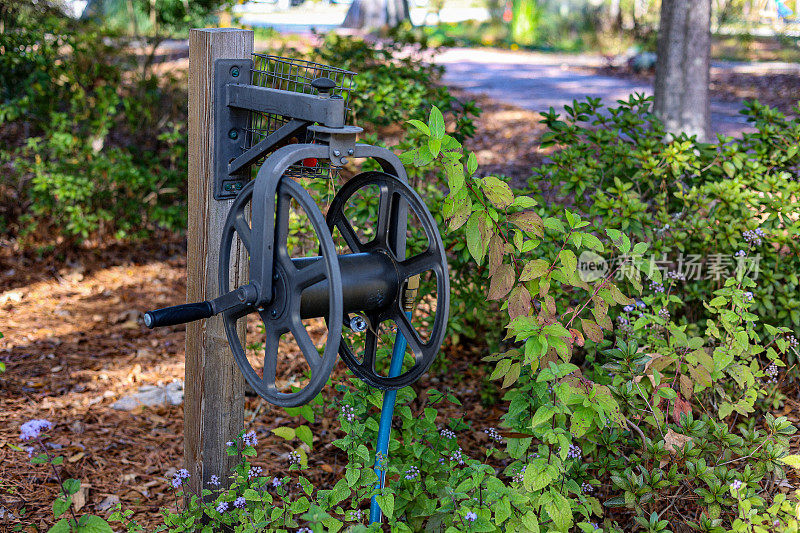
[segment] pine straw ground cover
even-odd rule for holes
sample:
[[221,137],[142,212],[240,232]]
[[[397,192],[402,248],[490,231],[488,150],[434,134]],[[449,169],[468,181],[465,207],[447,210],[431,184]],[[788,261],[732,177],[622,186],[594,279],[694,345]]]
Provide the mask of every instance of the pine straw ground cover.
[[[150,331],[141,324],[141,311],[182,302],[185,294],[185,261],[181,254],[156,254],[150,245],[125,249],[126,256],[95,259],[88,252],[81,266],[62,270],[59,279],[48,279],[9,289],[2,287],[3,333],[0,357],[9,366],[0,386],[0,400],[5,422],[0,429],[0,502],[6,514],[0,523],[26,509],[23,521],[32,532],[52,524],[51,504],[58,488],[48,469],[30,466],[27,455],[10,447],[18,443],[20,424],[36,417],[54,422],[51,441],[65,458],[64,476],[82,479],[89,488],[85,505],[89,512],[109,496],[118,496],[124,505],[135,510],[140,521],[155,525],[160,507],[175,504],[167,479],[182,462],[182,407],[140,408],[130,413],[112,409],[110,405],[121,396],[135,392],[141,385],[164,383],[184,377],[184,328],[176,327]],[[281,408],[271,408],[255,397],[247,397],[246,426],[260,434],[259,465],[269,472],[279,472],[286,467],[286,454],[291,450],[282,439],[270,436],[270,428],[307,422],[288,417]],[[311,426],[316,438],[310,457],[311,477],[320,486],[332,486],[343,469],[341,451],[328,445],[340,435],[334,409]],[[465,375],[464,383],[478,384],[483,377],[468,368],[480,361],[481,350],[449,347],[442,356],[449,359],[452,373]],[[486,408],[480,404],[477,385],[459,387],[457,393],[478,427],[500,417],[500,406]],[[418,387],[442,386],[437,376],[428,376]],[[327,400],[338,394],[329,386],[323,391]],[[345,373],[341,362],[333,380]],[[171,248],[181,250],[176,238]],[[287,357],[303,357],[295,352]]]

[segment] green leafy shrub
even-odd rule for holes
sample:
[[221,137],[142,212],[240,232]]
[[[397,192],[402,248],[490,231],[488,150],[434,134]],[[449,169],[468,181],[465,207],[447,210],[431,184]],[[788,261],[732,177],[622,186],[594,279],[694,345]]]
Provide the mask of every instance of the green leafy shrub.
[[0,72],[0,86],[15,88],[0,101],[0,136],[7,140],[0,151],[0,159],[8,169],[0,182],[3,206],[2,225],[13,234],[61,235],[73,241],[94,235],[135,236],[146,234],[159,226],[173,229],[185,226],[184,208],[186,160],[185,117],[182,107],[186,96],[169,77],[143,76],[133,70],[132,58],[119,50],[126,42],[88,23],[76,23],[56,14],[38,19],[23,11],[18,16],[19,26],[0,35]]
[[[651,99],[636,95],[606,110],[597,98],[568,105],[563,117],[551,109],[542,119],[549,129],[543,137],[543,146],[558,146],[548,162],[535,170],[529,186],[535,191],[546,181],[574,202],[575,208],[589,219],[601,221],[604,227],[625,231],[638,240],[649,242],[660,269],[688,278],[675,285],[675,291],[686,303],[675,318],[685,324],[692,324],[710,316],[700,302],[711,300],[713,294],[735,270],[740,258],[746,254],[755,279],[753,311],[771,325],[791,327],[800,333],[800,297],[798,275],[800,268],[800,182],[797,178],[800,167],[800,121],[756,102],[747,102],[744,114],[757,131],[743,134],[740,139],[722,138],[709,145],[683,136],[667,136],[662,123],[652,114]],[[553,211],[551,205],[541,212]]]

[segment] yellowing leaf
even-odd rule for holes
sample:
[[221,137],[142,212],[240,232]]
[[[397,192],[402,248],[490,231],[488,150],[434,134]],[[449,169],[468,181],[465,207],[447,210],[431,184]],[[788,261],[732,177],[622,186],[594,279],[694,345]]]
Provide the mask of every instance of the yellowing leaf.
[[508,308],[509,315],[512,320],[519,316],[527,316],[531,309],[531,296],[527,289],[523,286],[517,286],[510,294]]
[[545,274],[550,266],[548,262],[541,259],[535,259],[535,260],[528,262],[523,269],[521,274],[519,280],[523,282],[530,281],[539,277]]
[[601,342],[603,338],[603,334],[602,330],[594,321],[586,319],[581,319],[582,328],[587,337],[593,341],[597,343]]
[[492,176],[489,176],[481,180],[482,188],[487,197],[496,208],[501,209],[505,209],[513,203],[514,197],[512,190],[508,184],[496,177]]
[[495,273],[491,278],[490,286],[488,294],[488,299],[495,300],[505,297],[511,290],[514,284],[515,276],[514,268],[509,264],[502,264],[497,269]]
[[543,231],[544,223],[539,215],[531,211],[526,211],[522,212],[514,213],[508,216],[508,221],[523,230],[533,233],[539,237],[543,237]]

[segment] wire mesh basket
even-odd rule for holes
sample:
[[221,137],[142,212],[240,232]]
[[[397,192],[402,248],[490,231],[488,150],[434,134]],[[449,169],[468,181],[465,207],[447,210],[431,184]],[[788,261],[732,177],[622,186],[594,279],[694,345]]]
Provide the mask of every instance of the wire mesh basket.
[[[313,94],[317,92],[311,85],[312,81],[319,78],[329,78],[336,84],[330,93],[335,97],[344,98],[345,120],[349,109],[350,95],[354,87],[353,79],[356,73],[344,69],[304,60],[254,53],[253,58],[254,66],[251,73],[251,85],[307,94]],[[252,111],[250,115],[249,126],[247,130],[247,143],[250,148],[290,121],[292,117]],[[328,161],[307,160],[290,168],[285,174],[294,177],[330,177],[332,170]]]

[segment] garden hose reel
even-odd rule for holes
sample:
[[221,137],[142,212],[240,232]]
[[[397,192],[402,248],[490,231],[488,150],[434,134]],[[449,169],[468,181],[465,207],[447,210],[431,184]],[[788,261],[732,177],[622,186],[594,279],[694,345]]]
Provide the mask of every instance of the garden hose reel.
[[[302,61],[302,77],[295,60],[269,57],[271,78],[247,60],[216,60],[215,65],[215,199],[234,198],[223,228],[219,258],[218,296],[212,300],[175,306],[145,313],[147,327],[175,325],[221,314],[231,351],[248,384],[268,402],[287,407],[309,403],[327,383],[339,354],[359,379],[382,390],[396,390],[417,381],[432,364],[445,336],[449,303],[449,282],[445,252],[436,222],[417,193],[407,185],[405,170],[396,155],[384,148],[355,142],[360,128],[345,125],[347,78],[341,70]],[[311,177],[334,177],[336,172],[319,173],[318,168],[335,169],[354,159],[374,159],[383,170],[360,173],[341,186],[324,217],[309,193],[294,178],[298,169],[311,168]],[[414,361],[410,368],[397,377],[385,377],[376,369],[380,326],[392,321],[407,340]],[[292,392],[282,392],[276,385],[280,338],[291,332],[311,372],[305,386]],[[436,277],[436,312],[425,340],[407,317],[419,287],[419,275],[431,271]],[[377,189],[377,221],[369,240],[363,243],[344,211],[348,201],[355,196]],[[260,375],[250,362],[236,328],[239,321],[250,315],[257,315],[264,326],[263,370]],[[294,205],[304,212],[319,248],[317,257],[291,257],[289,227]],[[249,259],[249,282],[232,287],[231,254],[237,242],[242,242]],[[415,215],[428,243],[423,251],[406,257],[407,220],[409,212]],[[302,320],[323,317],[328,326],[325,346],[320,355]],[[343,329],[364,335],[363,351],[355,348],[342,333]],[[244,174],[248,166],[266,157],[254,180],[247,181]],[[338,255],[334,240],[335,229],[345,242],[350,252]],[[291,78],[295,91],[284,90],[268,80]],[[274,122],[260,131],[253,125],[265,119]],[[241,84],[242,73],[249,71],[252,84]],[[289,137],[302,138],[307,142],[285,144]]]

